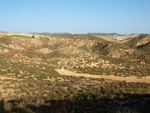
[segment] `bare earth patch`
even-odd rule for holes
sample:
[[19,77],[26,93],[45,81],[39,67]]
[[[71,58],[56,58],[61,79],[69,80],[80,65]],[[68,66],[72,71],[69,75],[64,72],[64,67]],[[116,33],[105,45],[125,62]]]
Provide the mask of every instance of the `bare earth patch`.
[[1,98],[10,98],[14,96],[16,94],[14,92],[18,90],[15,88],[13,87],[15,87],[14,84],[11,83],[11,80],[21,80],[16,78],[10,77],[8,77],[0,76],[0,80],[2,84],[0,86],[0,94]]
[[0,80],[21,80],[16,78],[10,77],[8,77],[0,76]]
[[62,75],[71,76],[81,77],[94,78],[100,78],[114,80],[120,81],[133,82],[139,82],[150,83],[150,77],[143,77],[140,79],[135,76],[125,77],[114,76],[112,75],[113,76],[99,75],[95,75],[87,74],[77,73],[64,69],[56,69],[57,72]]

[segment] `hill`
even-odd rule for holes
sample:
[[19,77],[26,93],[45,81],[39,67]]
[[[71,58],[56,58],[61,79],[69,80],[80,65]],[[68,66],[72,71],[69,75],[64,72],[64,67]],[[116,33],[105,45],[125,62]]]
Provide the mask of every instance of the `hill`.
[[129,45],[127,46],[135,48],[141,50],[142,50],[146,52],[150,52],[150,35],[146,34],[143,34],[139,35],[139,36],[132,39],[127,42],[126,41],[126,45]]
[[124,43],[133,38],[138,36],[140,34],[123,34],[125,35],[114,33],[88,33],[88,35],[94,36],[104,39],[108,41],[120,43]]
[[[142,83],[140,82],[131,82],[121,81],[126,78],[131,81],[129,77],[136,78],[136,81],[144,81],[146,76],[149,80],[150,70],[150,53],[136,49],[127,45],[109,41],[98,37],[85,34],[62,34],[53,36],[48,34],[48,35],[37,34],[15,33],[0,32],[0,95],[2,100],[0,103],[0,112],[16,113],[17,112],[33,113],[66,112],[126,112],[149,110],[148,103],[147,105],[140,103],[141,99],[146,103],[148,94],[150,93],[149,89],[150,85],[149,82]],[[76,77],[62,75],[56,70],[66,70]],[[131,106],[124,104],[124,100],[133,105]],[[74,75],[90,75],[90,77],[76,76]],[[143,106],[143,108],[139,109],[135,106]],[[94,78],[95,75],[98,78]],[[100,78],[104,76],[106,78]],[[112,76],[115,79],[111,79]],[[107,109],[109,108],[115,108],[113,109]],[[145,95],[140,95],[141,93]]]
[[[110,75],[125,76],[129,76],[133,75],[138,76],[147,76],[149,75],[149,71],[150,58],[149,60],[150,54],[129,47],[124,44],[114,43],[116,42],[110,42],[100,38],[93,36],[89,35],[77,34],[74,35],[68,34],[66,35],[51,36],[39,35],[34,35],[28,36],[18,35],[4,36],[0,37],[0,53],[2,57],[7,56],[8,59],[11,58],[10,60],[22,61],[29,62],[38,61],[38,62],[46,64],[54,68],[64,68],[73,71],[81,73],[100,74]],[[140,70],[145,70],[143,71]]]

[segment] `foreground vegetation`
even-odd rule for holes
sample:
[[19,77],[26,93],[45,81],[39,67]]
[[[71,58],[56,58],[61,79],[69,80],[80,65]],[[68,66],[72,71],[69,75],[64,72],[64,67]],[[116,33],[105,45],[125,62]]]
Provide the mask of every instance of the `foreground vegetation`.
[[75,112],[84,113],[107,113],[111,112],[118,113],[122,112],[127,113],[133,112],[134,113],[145,113],[149,111],[150,110],[150,106],[149,101],[150,97],[149,92],[150,94],[150,84],[142,83],[131,83],[112,81],[100,79],[99,80],[93,79],[78,78],[72,77],[64,77],[64,79],[68,79],[68,81],[66,82],[55,82],[55,84],[48,84],[48,82],[45,82],[39,81],[41,85],[36,84],[37,89],[36,90],[37,93],[31,94],[31,93],[35,91],[34,86],[30,86],[30,92],[27,94],[18,98],[14,98],[13,100],[1,101],[1,113],[3,112],[10,113],[68,113],[72,112],[77,113]]

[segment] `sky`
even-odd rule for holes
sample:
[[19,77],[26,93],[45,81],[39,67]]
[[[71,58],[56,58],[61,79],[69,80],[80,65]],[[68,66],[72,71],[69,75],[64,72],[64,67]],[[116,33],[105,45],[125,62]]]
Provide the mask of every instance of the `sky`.
[[150,0],[0,0],[0,31],[15,32],[23,32],[27,33],[36,32],[62,33],[64,32],[73,33],[78,33],[82,34],[94,32],[95,33],[117,33],[121,34],[144,33],[150,33]]

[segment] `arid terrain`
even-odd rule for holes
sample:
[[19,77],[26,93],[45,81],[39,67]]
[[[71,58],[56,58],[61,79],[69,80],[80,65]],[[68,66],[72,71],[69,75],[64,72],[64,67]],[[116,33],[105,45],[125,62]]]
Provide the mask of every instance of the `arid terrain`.
[[100,33],[78,34],[72,34],[66,33],[62,34],[38,33],[18,33],[0,32],[0,100],[1,98],[0,107],[0,113],[73,113],[123,113],[145,113],[150,111],[150,38],[150,34],[134,34],[130,35],[108,34]]

